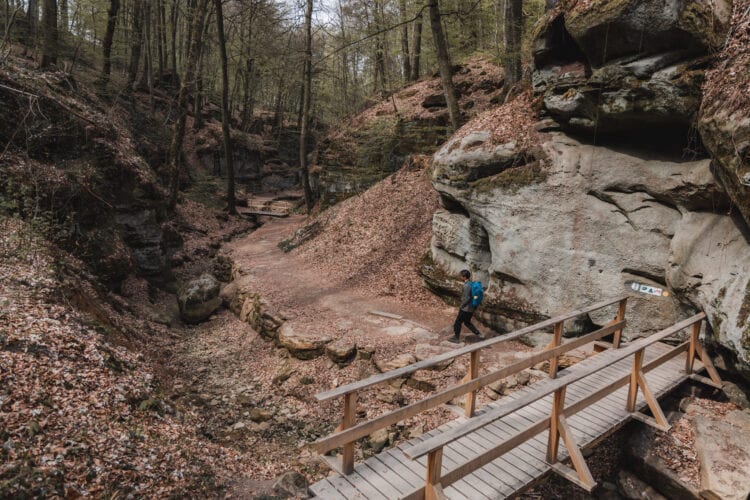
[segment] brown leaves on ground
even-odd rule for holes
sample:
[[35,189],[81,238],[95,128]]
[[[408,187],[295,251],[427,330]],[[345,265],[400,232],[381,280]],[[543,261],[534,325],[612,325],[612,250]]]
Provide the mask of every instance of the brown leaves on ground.
[[297,250],[306,261],[323,276],[347,281],[368,289],[381,296],[392,296],[415,303],[435,304],[437,299],[424,289],[416,268],[430,241],[432,215],[438,207],[438,197],[427,177],[428,157],[421,156],[410,159],[400,170],[363,193],[348,199],[319,215],[316,219],[322,226],[321,234]]
[[162,399],[152,383],[152,377],[141,356],[109,342],[113,333],[73,309],[57,272],[62,264],[25,224],[12,219],[3,219],[0,234],[0,437],[0,497],[49,497],[106,496],[124,494],[156,496],[208,495],[216,491],[229,477],[246,472],[237,452],[208,442],[199,436],[200,421],[192,414],[176,415],[173,407]]
[[539,142],[539,133],[535,130],[534,125],[538,120],[537,105],[529,89],[504,104],[482,113],[466,124],[451,137],[451,141],[457,141],[473,132],[482,131],[488,131],[491,135],[490,144],[502,144],[512,141],[516,141],[520,149],[526,149]]
[[[656,433],[654,448],[655,454],[664,460],[665,464],[676,473],[681,480],[696,488],[700,488],[700,469],[695,446],[695,436],[690,415],[684,415],[673,423],[669,431]],[[691,404],[701,407],[717,418],[721,418],[731,411],[737,409],[736,404],[718,402],[699,398],[691,399]]]
[[718,55],[718,65],[706,73],[706,79],[703,89],[703,107],[719,106],[732,112],[739,110],[750,111],[750,0],[734,0],[732,19],[729,36],[722,51]]

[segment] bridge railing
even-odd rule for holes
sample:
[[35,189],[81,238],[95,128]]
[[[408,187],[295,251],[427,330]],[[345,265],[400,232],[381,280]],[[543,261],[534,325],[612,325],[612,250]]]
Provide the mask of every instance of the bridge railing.
[[[404,367],[379,374],[317,394],[316,398],[321,401],[344,397],[343,419],[334,433],[316,441],[313,445],[318,453],[324,454],[337,448],[343,448],[341,464],[337,468],[344,474],[351,474],[354,466],[354,446],[356,441],[376,431],[448,402],[457,397],[466,396],[465,412],[467,417],[473,417],[476,405],[476,395],[479,389],[544,361],[550,360],[550,378],[556,377],[558,369],[558,357],[562,354],[609,335],[613,335],[612,347],[619,347],[622,332],[626,324],[625,316],[627,297],[621,296],[566,313],[505,335],[472,344]],[[464,355],[469,355],[469,365],[467,373],[461,383],[442,390],[419,401],[360,423],[356,422],[357,393],[391,380],[406,377],[419,370],[433,367]],[[532,355],[504,368],[479,376],[480,352],[487,348],[549,327],[553,327],[553,338],[546,350]],[[561,345],[564,323],[568,320],[615,304],[619,307],[614,320],[602,328]]]
[[[409,499],[444,499],[443,488],[489,463],[542,431],[550,429],[547,450],[547,461],[554,471],[591,492],[596,484],[585,462],[575,438],[566,420],[570,416],[628,384],[629,388],[626,406],[632,417],[663,430],[669,429],[669,425],[645,378],[645,373],[687,350],[686,372],[691,377],[715,387],[721,387],[721,379],[711,363],[699,341],[699,333],[705,314],[701,313],[657,333],[634,342],[618,350],[616,354],[592,362],[581,370],[572,371],[565,376],[547,381],[535,390],[517,399],[494,408],[490,411],[467,422],[402,450],[407,457],[414,460],[427,455],[426,486],[405,497]],[[442,453],[445,446],[550,394],[554,394],[549,416],[535,422],[486,451],[445,473],[441,471]],[[631,373],[600,387],[590,394],[565,407],[565,395],[567,386],[633,355],[633,367]],[[645,348],[692,326],[691,338],[644,365]],[[573,463],[573,469],[558,463],[558,448],[561,437]],[[653,417],[636,411],[637,394],[640,389]],[[711,378],[701,377],[692,373],[696,357],[700,357]]]

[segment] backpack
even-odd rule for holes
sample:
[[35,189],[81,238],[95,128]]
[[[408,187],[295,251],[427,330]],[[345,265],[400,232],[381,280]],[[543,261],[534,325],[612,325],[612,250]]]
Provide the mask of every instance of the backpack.
[[476,308],[482,303],[483,299],[483,289],[482,285],[480,281],[472,281],[470,283],[472,299],[472,307]]

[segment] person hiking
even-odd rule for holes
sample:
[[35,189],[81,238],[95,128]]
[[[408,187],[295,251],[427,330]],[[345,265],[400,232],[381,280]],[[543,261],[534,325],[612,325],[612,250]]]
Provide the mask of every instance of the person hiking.
[[471,322],[474,312],[479,304],[482,300],[481,283],[470,281],[471,275],[470,271],[464,269],[460,271],[460,277],[463,282],[462,295],[458,313],[453,326],[454,331],[454,335],[447,340],[453,343],[459,343],[460,332],[462,325],[466,325],[471,332],[481,340],[486,339],[475,326]]

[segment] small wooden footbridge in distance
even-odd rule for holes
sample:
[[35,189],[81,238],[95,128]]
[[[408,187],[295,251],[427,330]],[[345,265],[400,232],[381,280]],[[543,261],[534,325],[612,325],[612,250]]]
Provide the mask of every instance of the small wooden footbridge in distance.
[[[317,394],[319,401],[343,398],[343,419],[334,433],[318,440],[312,445],[337,471],[311,486],[314,496],[324,499],[486,499],[505,498],[522,492],[553,472],[592,492],[596,485],[581,450],[592,447],[633,419],[666,431],[670,427],[657,400],[689,378],[719,389],[723,384],[698,338],[705,315],[700,313],[657,333],[630,343],[620,343],[626,321],[627,297],[619,297],[564,314],[508,334],[465,346],[417,363]],[[408,376],[418,370],[430,368],[462,356],[469,356],[468,372],[460,383],[440,390],[421,400],[369,420],[357,422],[357,394],[387,381]],[[446,403],[460,396],[466,396],[465,415],[405,443],[376,455],[359,464],[354,463],[355,442],[378,430]],[[482,374],[480,356],[483,349],[533,332],[553,328],[553,337],[546,349],[500,369]],[[487,385],[543,362],[550,361],[549,377],[481,408],[476,407],[477,391]],[[562,344],[564,322],[600,309],[617,307],[617,316],[609,323],[595,331]],[[559,370],[559,356],[593,342],[596,354],[564,370]],[[675,347],[662,341],[688,329],[688,339]],[[323,455],[340,449],[341,453],[334,458]],[[709,377],[698,374],[705,369]]]

